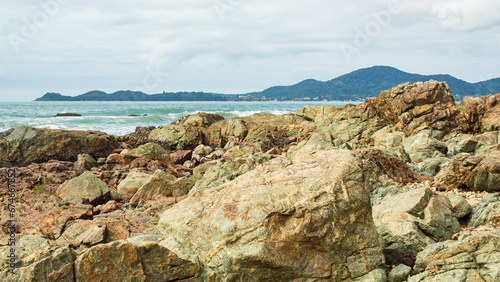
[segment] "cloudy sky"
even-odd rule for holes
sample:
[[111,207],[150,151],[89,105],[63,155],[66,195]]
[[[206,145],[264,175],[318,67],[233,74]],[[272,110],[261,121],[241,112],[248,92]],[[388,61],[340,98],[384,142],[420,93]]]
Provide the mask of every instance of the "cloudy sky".
[[370,1],[304,0],[291,1],[237,0],[112,0],[96,1],[74,0],[0,0],[0,101],[30,101],[48,92],[57,92],[67,95],[74,95],[97,89],[109,92],[128,89],[152,93],[176,91],[200,91],[226,93],[243,93],[262,90],[271,86],[294,84],[308,78],[328,80],[357,69],[377,65],[389,65],[408,72],[424,74],[447,73],[470,82],[475,82],[500,77],[500,0],[374,0]]

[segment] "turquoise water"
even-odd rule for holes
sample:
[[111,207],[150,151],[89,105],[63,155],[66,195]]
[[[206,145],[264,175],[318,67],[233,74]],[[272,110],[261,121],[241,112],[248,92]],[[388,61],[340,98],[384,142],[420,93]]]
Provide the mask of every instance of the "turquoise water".
[[[20,126],[29,126],[41,128],[79,130],[96,130],[115,135],[123,135],[133,132],[137,126],[160,126],[168,124],[183,116],[199,112],[218,113],[226,118],[240,116],[248,116],[255,113],[280,114],[292,113],[306,105],[325,105],[344,106],[350,102],[336,102],[332,101],[316,102],[296,101],[292,102],[0,102],[0,132]],[[82,117],[53,117],[58,113],[64,112],[79,113]],[[135,118],[128,115],[140,115]]]

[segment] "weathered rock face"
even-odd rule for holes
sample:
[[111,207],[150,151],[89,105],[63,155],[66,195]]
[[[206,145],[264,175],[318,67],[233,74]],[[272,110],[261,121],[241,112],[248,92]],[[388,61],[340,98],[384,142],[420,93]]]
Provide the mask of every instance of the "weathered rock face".
[[480,97],[465,97],[458,107],[462,113],[459,117],[464,128],[469,128],[471,132],[480,133],[488,131],[495,131],[500,129],[500,92],[499,94]]
[[500,270],[498,266],[500,263],[500,234],[497,232],[476,232],[469,236],[457,241],[448,241],[441,244],[430,246],[418,254],[416,264],[414,270],[418,274],[409,278],[410,281],[500,281]]
[[369,99],[366,103],[372,103],[376,108],[378,113],[384,120],[402,130],[409,135],[413,135],[424,129],[429,129],[433,132],[433,136],[439,139],[453,129],[457,124],[455,118],[460,112],[454,107],[455,102],[447,83],[432,81],[427,82],[409,83],[402,84],[385,91],[382,91],[378,97],[373,99]]
[[[193,189],[196,190],[201,190],[217,186],[232,180],[241,175],[253,169],[258,165],[266,162],[276,157],[277,156],[265,153],[246,154],[248,148],[241,148],[238,146],[231,148],[224,156],[226,161],[222,163],[207,163],[205,169],[201,168],[195,170],[195,179],[200,177]],[[203,169],[202,173],[198,172]]]
[[384,156],[380,151],[374,150],[362,150],[358,152],[363,161],[363,165],[365,172],[365,178],[370,184],[371,189],[375,189],[381,187],[385,187],[397,184],[404,185],[409,183],[422,182],[428,179],[416,173],[410,169],[404,161],[398,158]]
[[316,109],[312,107],[306,107],[296,112],[297,115],[312,118],[318,127],[311,135],[304,145],[314,145],[323,148],[328,148],[334,146],[338,147],[345,146],[348,148],[358,149],[363,148],[372,144],[371,137],[379,130],[388,124],[387,122],[378,117],[376,109],[372,104],[366,102],[357,106],[352,105],[348,105],[342,108],[330,106],[321,106]]
[[427,132],[420,132],[420,133],[409,137],[404,139],[402,143],[406,152],[408,153],[411,159],[418,158],[426,159],[446,156],[448,149],[445,143],[437,140],[431,136],[431,133]]
[[0,142],[0,165],[28,165],[34,162],[39,163],[54,159],[61,161],[76,161],[78,154],[88,154],[96,158],[101,157],[105,157],[120,146],[114,137],[101,132],[93,131],[76,131],[60,130],[40,129],[28,127],[20,127],[3,133]]
[[402,263],[411,266],[415,259],[416,254],[430,244],[440,241],[449,240],[453,234],[460,230],[460,226],[457,219],[453,215],[453,208],[449,199],[442,195],[434,194],[429,188],[420,188],[404,193],[388,197],[380,204],[373,207],[373,217],[385,249],[386,259],[390,258],[395,261],[389,261],[390,264],[397,264]]
[[73,203],[78,200],[82,198],[86,198],[93,204],[107,201],[110,197],[110,192],[109,188],[106,183],[99,179],[93,174],[87,171],[78,177],[65,182],[56,190],[56,195],[61,198],[68,203]]
[[174,251],[182,257],[196,256],[205,268],[212,269],[222,280],[242,280],[260,281],[282,279],[329,279],[337,280],[361,277],[383,265],[384,261],[371,215],[369,189],[364,182],[361,161],[351,152],[344,150],[328,150],[315,153],[308,160],[295,163],[282,157],[270,161],[224,185],[194,193],[162,215],[157,230],[164,246]]
[[441,190],[448,190],[461,189],[475,191],[479,191],[496,192],[500,191],[500,151],[494,151],[485,156],[471,156],[470,154],[464,153],[457,156],[442,170],[436,175],[436,187]]
[[500,196],[494,194],[485,197],[479,202],[472,205],[472,210],[466,221],[468,227],[476,228],[476,227],[487,224],[491,224],[495,226],[500,227]]
[[146,242],[135,245],[125,241],[116,241],[108,244],[95,246],[77,258],[74,264],[76,281],[112,281],[125,278],[129,281],[175,281],[183,279],[193,278],[199,275],[200,267],[195,263],[178,258],[174,253],[156,243],[150,242]]
[[[46,240],[39,237],[26,235],[21,237],[17,243],[16,249],[17,251],[16,274],[10,273],[6,267],[7,265],[2,263],[0,267],[0,281],[55,281],[74,281],[74,276],[73,265],[74,255],[71,249],[67,247],[56,249],[51,248]],[[0,252],[7,257],[8,251],[11,247],[6,245]]]

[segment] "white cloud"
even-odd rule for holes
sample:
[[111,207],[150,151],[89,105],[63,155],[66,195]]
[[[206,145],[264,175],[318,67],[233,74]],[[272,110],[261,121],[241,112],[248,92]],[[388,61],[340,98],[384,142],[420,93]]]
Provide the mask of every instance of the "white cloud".
[[479,29],[487,29],[499,24],[500,24],[500,2],[495,0],[487,0],[465,1],[457,1],[434,4],[432,10],[432,12],[436,17],[438,21],[443,28],[451,30],[468,31]]
[[[342,2],[326,0],[297,1],[231,0],[146,0],[141,2],[129,0],[111,0],[91,3],[83,0],[69,0],[29,39],[22,34],[37,13],[43,11],[38,0],[26,1],[3,1],[0,14],[0,65],[7,71],[0,78],[0,84],[5,89],[35,89],[24,99],[33,99],[48,91],[59,91],[65,94],[76,94],[93,89],[114,90],[130,88],[150,92],[192,90],[237,93],[261,90],[269,86],[292,84],[308,78],[326,80],[359,68],[377,64],[392,65],[409,72],[434,73],[449,73],[464,79],[474,79],[477,72],[500,77],[498,51],[500,43],[498,35],[499,27],[498,3],[491,1],[431,1],[387,0]],[[368,41],[348,62],[339,47],[342,42],[355,46],[357,32],[365,32],[376,20],[373,14],[387,12],[394,1],[401,3],[401,12],[392,13],[386,25],[380,22],[380,31],[368,37]],[[23,38],[16,54],[9,40],[11,33]],[[161,79],[147,79],[155,71]],[[45,3],[63,0],[40,0]],[[144,79],[150,81],[144,90]],[[220,7],[225,7],[222,17]]]

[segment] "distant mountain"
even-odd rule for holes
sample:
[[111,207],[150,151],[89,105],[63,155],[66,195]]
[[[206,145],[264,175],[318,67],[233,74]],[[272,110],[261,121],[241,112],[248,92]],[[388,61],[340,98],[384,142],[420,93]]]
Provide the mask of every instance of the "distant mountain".
[[310,79],[291,86],[278,86],[269,88],[261,92],[249,93],[253,96],[263,96],[278,99],[285,96],[291,98],[300,98],[305,97],[332,100],[363,100],[367,98],[377,96],[381,91],[389,89],[399,84],[406,82],[410,82],[427,81],[431,79],[439,81],[446,81],[455,97],[460,99],[466,96],[480,96],[500,92],[500,78],[472,84],[449,75],[424,75],[407,73],[392,67],[382,66],[375,66],[368,68],[361,69],[324,82]]
[[148,95],[142,92],[132,91],[118,91],[110,94],[100,91],[90,91],[90,92],[80,95],[72,97],[73,96],[64,96],[58,93],[47,93],[42,97],[35,100],[36,101],[228,101],[231,96],[229,95],[198,92],[186,92],[168,93]]
[[380,92],[405,82],[427,81],[431,79],[447,82],[455,97],[459,100],[466,96],[481,96],[500,92],[500,78],[493,79],[476,83],[469,83],[446,74],[430,75],[411,74],[389,66],[376,66],[368,68],[360,69],[328,81],[320,81],[309,79],[290,86],[275,86],[260,92],[232,95],[213,93],[189,92],[166,93],[149,95],[141,92],[127,91],[120,91],[110,94],[100,91],[93,91],[74,97],[62,95],[58,93],[48,93],[34,101],[227,101],[250,100],[356,100],[363,100],[367,98],[377,96]]

